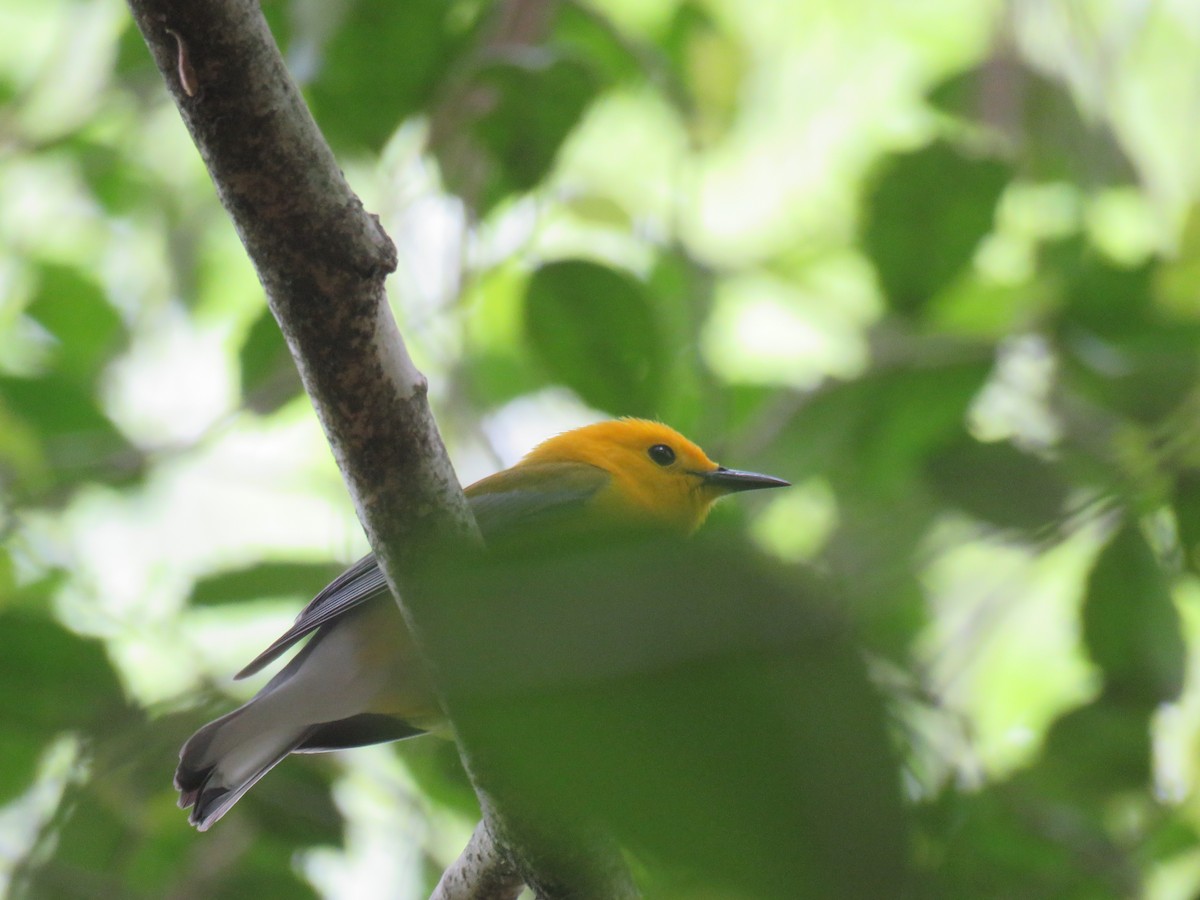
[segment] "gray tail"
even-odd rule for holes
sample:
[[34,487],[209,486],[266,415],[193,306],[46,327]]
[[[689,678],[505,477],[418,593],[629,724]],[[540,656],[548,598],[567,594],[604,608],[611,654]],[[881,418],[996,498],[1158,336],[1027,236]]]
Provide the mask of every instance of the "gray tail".
[[[238,745],[236,732],[247,707],[242,707],[202,727],[181,747],[180,760],[174,778],[174,786],[180,793],[178,804],[182,809],[191,808],[188,821],[200,831],[205,831],[218,820],[261,778],[307,739],[307,731],[284,738],[264,747],[252,756],[247,755],[248,748]],[[234,756],[247,757],[236,765],[231,765]],[[233,749],[221,750],[220,745],[229,745],[232,737]]]
[[180,792],[179,807],[191,810],[188,821],[203,832],[220,819],[254,784],[291,753],[322,752],[402,739],[421,734],[421,730],[388,715],[361,714],[336,721],[311,725],[297,732],[267,731],[260,716],[242,720],[252,708],[252,702],[202,727],[183,746],[174,779],[175,788]]

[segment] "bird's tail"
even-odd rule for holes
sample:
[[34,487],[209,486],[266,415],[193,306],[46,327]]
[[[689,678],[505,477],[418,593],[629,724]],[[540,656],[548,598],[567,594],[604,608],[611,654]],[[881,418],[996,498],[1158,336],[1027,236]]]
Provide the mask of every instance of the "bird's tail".
[[184,809],[191,808],[189,822],[203,832],[221,818],[255,783],[293,751],[300,747],[309,736],[308,731],[283,728],[262,721],[253,701],[202,727],[183,745],[173,783],[180,793],[179,806]]

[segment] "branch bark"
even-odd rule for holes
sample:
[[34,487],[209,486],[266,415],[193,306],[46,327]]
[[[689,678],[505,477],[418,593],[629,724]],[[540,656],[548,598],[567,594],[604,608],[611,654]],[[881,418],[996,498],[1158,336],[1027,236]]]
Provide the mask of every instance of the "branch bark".
[[[412,363],[387,303],[384,282],[397,263],[396,250],[375,216],[368,214],[350,188],[289,75],[256,0],[128,0],[135,19],[254,266],[310,396],[369,539],[411,629],[420,637],[422,591],[414,582],[417,559],[430,542],[479,540],[475,525],[427,404],[427,382]],[[523,881],[550,883],[521,862],[528,854],[498,844],[486,820],[437,890],[440,898],[515,898]],[[485,811],[494,807],[473,773]],[[628,896],[627,890],[601,890],[590,896]],[[501,813],[490,812],[488,818],[503,822]]]
[[516,867],[508,862],[499,851],[485,818],[477,824],[466,847],[452,865],[446,869],[431,896],[430,900],[516,900],[524,885],[524,881]]

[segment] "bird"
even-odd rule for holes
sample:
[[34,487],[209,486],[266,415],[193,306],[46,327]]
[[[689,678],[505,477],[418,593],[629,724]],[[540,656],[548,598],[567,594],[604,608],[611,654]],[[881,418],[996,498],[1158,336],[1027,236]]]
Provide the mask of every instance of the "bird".
[[[289,629],[234,676],[239,680],[259,672],[307,636],[309,641],[253,698],[239,708],[203,726],[183,745],[174,779],[181,809],[190,809],[189,822],[203,832],[214,824],[260,779],[290,754],[345,749],[447,730],[435,693],[375,556],[367,554],[312,598]],[[486,546],[515,533],[569,529],[654,530],[686,536],[700,527],[716,500],[730,493],[788,486],[781,478],[719,466],[686,437],[661,422],[626,418],[585,425],[544,440],[511,467],[479,480],[464,490]]]

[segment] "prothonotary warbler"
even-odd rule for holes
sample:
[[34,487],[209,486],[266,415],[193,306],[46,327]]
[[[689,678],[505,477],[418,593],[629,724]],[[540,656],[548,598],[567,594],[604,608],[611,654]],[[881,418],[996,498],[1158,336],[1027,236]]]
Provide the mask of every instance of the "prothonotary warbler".
[[[442,716],[404,624],[374,557],[367,555],[322,590],[299,615],[293,626],[238,674],[237,678],[253,675],[307,635],[312,637],[299,653],[245,705],[199,729],[183,746],[175,779],[182,808],[192,807],[189,821],[201,830],[209,828],[254,784],[290,753],[333,750],[405,738],[439,727]],[[687,535],[701,525],[715,501],[732,492],[786,486],[784,479],[718,466],[696,445],[665,425],[644,420],[622,419],[580,427],[544,441],[512,467],[482,479],[464,490],[486,543],[525,528],[551,527],[654,528]]]

